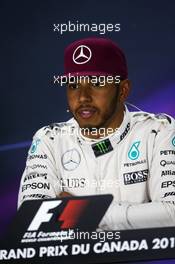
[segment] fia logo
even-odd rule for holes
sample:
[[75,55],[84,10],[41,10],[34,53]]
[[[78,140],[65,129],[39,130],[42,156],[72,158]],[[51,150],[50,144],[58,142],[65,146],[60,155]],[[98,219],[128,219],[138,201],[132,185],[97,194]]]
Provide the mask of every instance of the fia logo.
[[133,143],[128,153],[128,155],[129,159],[134,160],[138,159],[138,158],[140,154],[140,152],[138,148],[140,144],[140,141],[137,141]]

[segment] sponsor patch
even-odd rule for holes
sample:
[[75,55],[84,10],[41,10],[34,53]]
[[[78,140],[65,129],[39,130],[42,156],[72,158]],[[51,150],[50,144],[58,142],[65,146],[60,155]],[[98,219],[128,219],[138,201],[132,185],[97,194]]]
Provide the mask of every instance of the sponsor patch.
[[139,183],[147,181],[148,175],[148,169],[145,170],[133,172],[131,172],[123,174],[124,180],[124,184],[127,185],[132,184]]

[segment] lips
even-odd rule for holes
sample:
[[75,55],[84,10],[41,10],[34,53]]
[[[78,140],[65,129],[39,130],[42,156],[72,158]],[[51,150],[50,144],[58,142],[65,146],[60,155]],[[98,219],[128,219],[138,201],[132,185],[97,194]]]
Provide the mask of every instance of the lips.
[[78,114],[81,118],[86,119],[90,118],[95,114],[96,110],[95,108],[80,108],[82,109],[78,110]]

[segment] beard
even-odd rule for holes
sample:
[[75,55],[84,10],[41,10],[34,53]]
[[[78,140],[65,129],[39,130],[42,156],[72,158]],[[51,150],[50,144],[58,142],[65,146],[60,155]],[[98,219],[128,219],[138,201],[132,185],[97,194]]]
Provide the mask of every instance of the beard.
[[110,122],[116,114],[118,109],[118,104],[119,87],[116,87],[116,91],[115,95],[112,99],[108,106],[108,108],[103,112],[105,113],[101,113],[101,112],[98,108],[98,113],[100,117],[100,120],[94,124],[92,123],[80,124],[75,116],[74,117],[79,124],[80,128],[87,129],[91,132],[93,131],[93,129],[107,128],[110,123]]

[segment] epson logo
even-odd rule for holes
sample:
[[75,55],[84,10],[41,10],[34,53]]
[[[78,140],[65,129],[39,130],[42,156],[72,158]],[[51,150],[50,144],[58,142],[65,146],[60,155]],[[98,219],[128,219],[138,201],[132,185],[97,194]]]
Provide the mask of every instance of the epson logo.
[[171,181],[167,181],[163,182],[162,181],[161,188],[166,188],[172,185],[174,188],[175,186],[175,180],[173,181],[169,180]]
[[33,189],[31,190],[36,189],[45,189],[50,190],[50,183],[35,182],[34,182],[30,184],[26,184],[22,186],[22,192],[27,190],[28,189]]
[[140,171],[139,171],[127,173],[123,174],[124,178],[124,184],[127,185],[132,184],[139,183],[147,181],[148,175],[148,169]]

